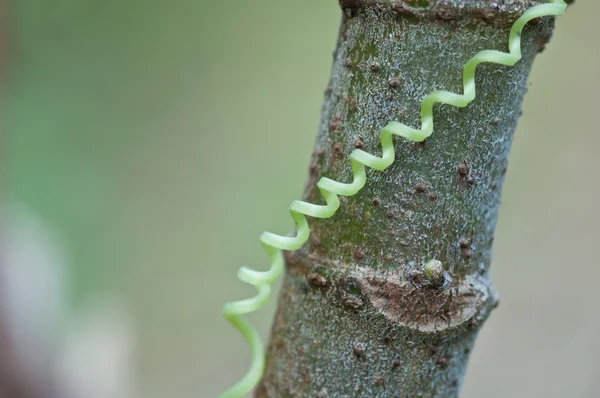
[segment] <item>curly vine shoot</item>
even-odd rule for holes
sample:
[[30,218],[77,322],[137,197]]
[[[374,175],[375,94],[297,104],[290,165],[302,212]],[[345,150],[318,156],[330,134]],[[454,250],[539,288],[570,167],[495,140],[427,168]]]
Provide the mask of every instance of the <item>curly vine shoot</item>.
[[324,177],[316,184],[327,204],[319,205],[297,200],[291,203],[289,210],[296,227],[297,234],[293,237],[281,236],[265,231],[259,239],[269,258],[270,268],[263,272],[244,267],[240,269],[237,276],[242,281],[254,286],[258,292],[254,297],[225,304],[222,311],[223,315],[242,335],[250,347],[252,359],[251,367],[241,380],[220,396],[223,398],[234,398],[241,397],[253,390],[263,375],[265,364],[265,350],[257,331],[242,315],[261,309],[270,298],[271,286],[284,271],[284,262],[283,251],[292,251],[301,248],[308,239],[310,232],[307,216],[318,218],[331,218],[340,206],[339,196],[353,196],[363,188],[367,182],[366,167],[382,172],[394,162],[395,156],[393,137],[398,136],[413,142],[421,142],[430,137],[434,130],[433,106],[437,103],[446,104],[462,108],[470,104],[476,97],[476,85],[475,78],[477,65],[484,63],[491,63],[513,67],[521,58],[521,35],[526,23],[537,18],[562,15],[568,6],[564,0],[552,0],[547,3],[531,7],[511,26],[508,43],[508,52],[489,50],[480,51],[466,62],[463,69],[463,94],[446,91],[435,91],[427,95],[421,102],[421,128],[414,128],[396,121],[389,122],[380,132],[382,155],[377,156],[356,148],[349,156],[354,181],[348,183],[340,182]]

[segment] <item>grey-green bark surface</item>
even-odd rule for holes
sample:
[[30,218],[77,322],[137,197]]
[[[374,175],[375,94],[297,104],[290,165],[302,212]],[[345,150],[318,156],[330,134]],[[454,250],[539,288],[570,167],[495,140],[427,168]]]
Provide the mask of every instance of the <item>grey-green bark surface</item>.
[[[368,184],[355,196],[341,199],[341,207],[332,219],[310,219],[311,237],[303,249],[287,254],[287,270],[272,331],[265,377],[256,394],[260,397],[457,397],[478,330],[498,301],[488,275],[502,183],[532,61],[550,38],[553,21],[549,18],[530,22],[523,34],[523,59],[513,68],[488,63],[477,68],[477,99],[465,109],[437,104],[434,111],[435,133],[422,144],[396,138],[396,161],[383,172],[368,169]],[[419,128],[421,99],[436,89],[462,92],[462,69],[466,61],[483,48],[506,51],[510,26],[526,8],[541,2],[525,1],[367,1],[341,1],[343,17],[304,199],[314,203],[324,203],[315,184],[322,175],[347,183],[353,179],[347,156],[356,147],[380,155],[379,130],[392,119]],[[424,274],[424,266],[432,259],[441,261],[445,271],[441,281]]]

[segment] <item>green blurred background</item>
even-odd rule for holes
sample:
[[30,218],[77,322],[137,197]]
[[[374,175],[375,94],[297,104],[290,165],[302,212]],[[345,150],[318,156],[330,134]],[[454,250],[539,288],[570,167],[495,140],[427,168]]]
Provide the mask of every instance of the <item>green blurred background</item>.
[[[249,365],[249,352],[242,338],[219,316],[222,303],[254,294],[252,289],[234,278],[239,265],[268,266],[257,239],[263,229],[286,234],[292,226],[286,210],[291,200],[301,197],[341,15],[336,0],[176,1],[144,0],[57,0],[50,2],[19,0],[8,5],[3,117],[6,134],[3,143],[7,203],[18,203],[62,243],[66,258],[60,262],[64,297],[51,360],[73,368],[83,368],[91,340],[82,324],[113,324],[100,339],[118,353],[105,361],[122,369],[111,397],[213,397],[239,378]],[[596,116],[600,84],[599,1],[580,0],[558,21],[554,39],[536,61],[512,153],[496,239],[492,276],[502,301],[479,335],[463,391],[463,397],[596,397],[600,388],[600,362],[598,268],[600,169],[600,137]],[[252,317],[266,339],[274,308],[274,303]]]

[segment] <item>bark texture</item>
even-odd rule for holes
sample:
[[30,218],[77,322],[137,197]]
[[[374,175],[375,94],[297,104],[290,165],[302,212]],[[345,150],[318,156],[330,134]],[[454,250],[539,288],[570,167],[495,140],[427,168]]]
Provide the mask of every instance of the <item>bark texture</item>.
[[[478,330],[498,301],[488,275],[502,183],[532,61],[550,37],[554,20],[548,18],[531,22],[523,32],[523,59],[513,68],[488,63],[477,68],[477,99],[465,109],[436,104],[434,135],[421,144],[399,139],[395,140],[396,162],[383,172],[368,170],[368,183],[358,195],[342,199],[341,207],[331,220],[311,219],[311,238],[302,250],[287,254],[287,270],[272,331],[265,377],[255,395],[262,397],[457,397]],[[416,127],[420,126],[420,103],[426,94],[439,89],[462,93],[462,68],[467,60],[482,49],[507,50],[509,28],[525,9],[541,1],[405,1],[343,0],[341,27],[304,199],[314,203],[324,203],[315,184],[322,175],[341,181],[353,180],[347,157],[355,147],[380,155],[379,129],[394,119]],[[440,261],[443,269],[429,270],[423,267],[432,260]]]

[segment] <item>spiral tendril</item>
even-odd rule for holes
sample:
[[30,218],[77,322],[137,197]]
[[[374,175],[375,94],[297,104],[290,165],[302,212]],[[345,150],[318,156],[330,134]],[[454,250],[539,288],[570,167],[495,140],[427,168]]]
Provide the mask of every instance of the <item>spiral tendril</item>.
[[292,251],[301,248],[308,239],[310,232],[306,216],[318,218],[331,218],[340,206],[339,196],[353,196],[363,188],[367,179],[365,166],[380,171],[384,170],[393,163],[395,156],[393,136],[397,135],[410,141],[421,142],[431,135],[434,127],[433,118],[433,107],[436,102],[461,107],[465,107],[476,98],[475,74],[477,66],[482,63],[492,63],[509,66],[516,64],[521,58],[521,34],[525,25],[534,18],[563,15],[568,5],[564,0],[551,0],[547,3],[531,7],[511,26],[508,43],[509,53],[493,50],[482,50],[467,61],[463,70],[463,94],[459,94],[440,90],[428,94],[423,100],[421,106],[421,129],[416,129],[395,121],[390,122],[380,132],[382,151],[381,158],[356,148],[349,156],[353,177],[352,183],[342,183],[323,177],[318,181],[317,186],[325,200],[326,205],[319,205],[297,200],[291,203],[289,211],[296,226],[297,235],[293,237],[282,236],[269,232],[263,232],[259,239],[270,260],[270,269],[263,272],[241,267],[237,275],[240,280],[254,286],[259,293],[254,297],[225,304],[222,310],[223,315],[244,337],[251,349],[252,363],[246,374],[241,380],[220,396],[222,398],[239,398],[250,392],[258,383],[262,377],[265,365],[265,350],[257,331],[242,315],[259,310],[266,304],[270,297],[271,284],[277,280],[284,268],[283,250]]

